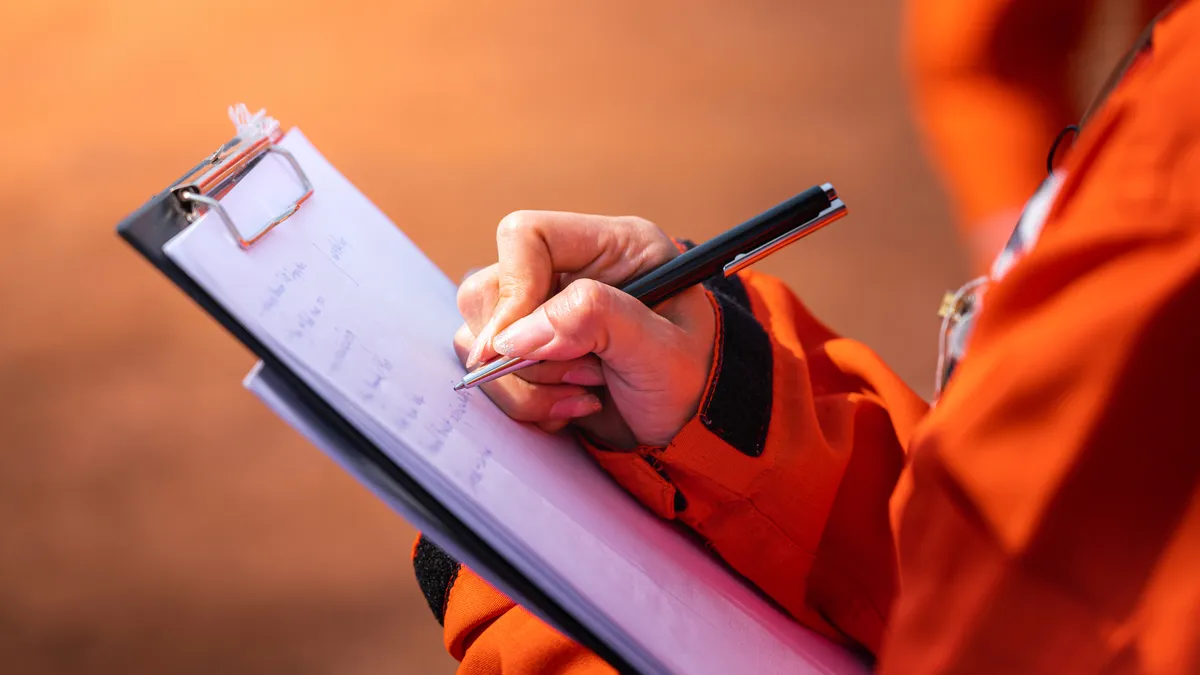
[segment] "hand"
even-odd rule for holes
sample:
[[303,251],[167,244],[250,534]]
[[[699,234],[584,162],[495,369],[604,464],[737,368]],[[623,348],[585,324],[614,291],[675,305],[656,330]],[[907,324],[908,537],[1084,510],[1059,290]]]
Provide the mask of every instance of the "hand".
[[572,422],[607,444],[625,448],[666,445],[696,413],[709,374],[715,336],[715,309],[703,290],[696,286],[652,309],[614,288],[678,255],[677,247],[660,229],[643,219],[522,210],[504,218],[497,229],[499,262],[468,277],[459,288],[458,305],[465,322],[454,338],[459,357],[469,370],[498,355],[524,357],[544,362],[482,385],[482,389],[510,416],[554,433]]

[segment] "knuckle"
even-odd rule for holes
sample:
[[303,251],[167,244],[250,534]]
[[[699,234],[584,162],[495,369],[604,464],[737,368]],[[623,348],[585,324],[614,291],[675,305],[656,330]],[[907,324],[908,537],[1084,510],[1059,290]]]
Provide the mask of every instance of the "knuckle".
[[626,219],[630,228],[643,235],[656,235],[660,230],[654,223],[644,218],[637,216],[628,216]]
[[647,219],[636,216],[627,216],[628,227],[636,236],[639,241],[646,244],[652,244],[664,241],[669,241],[669,237],[656,225]]
[[679,255],[679,250],[671,240],[668,238],[646,247],[646,263],[655,266],[662,264],[670,260]]
[[602,314],[606,311],[609,297],[604,284],[592,279],[582,279],[574,281],[568,288],[566,295],[566,309],[571,313],[580,317],[587,317]]
[[476,267],[467,270],[460,280],[460,285],[467,280],[473,276],[483,271],[481,268]]
[[536,212],[528,210],[519,210],[510,213],[500,220],[497,230],[497,234],[498,238],[506,238],[520,235],[537,229],[539,220]]
[[495,265],[473,273],[460,284],[457,290],[456,300],[461,313],[470,308],[474,308],[477,304],[491,295],[497,283],[497,276],[495,272]]
[[587,351],[592,351],[597,341],[604,341],[598,336],[603,332],[606,319],[611,310],[612,296],[611,289],[600,282],[590,279],[581,279],[573,282],[561,296],[561,300],[554,308],[547,307],[547,315],[558,337],[567,343],[587,346]]
[[469,305],[473,299],[479,296],[482,291],[482,282],[478,277],[481,275],[476,274],[464,280],[458,287],[456,298],[459,309],[463,310],[465,305]]
[[454,349],[456,357],[459,360],[460,364],[465,364],[469,356],[472,343],[461,343],[456,341],[454,345]]
[[469,348],[473,343],[476,337],[467,324],[463,324],[455,333],[453,341],[455,346]]
[[652,222],[639,218],[637,227],[643,244],[643,249],[651,262],[658,263],[678,255],[678,250],[670,237],[660,228]]
[[660,264],[678,255],[678,250],[670,237],[651,221],[635,216],[622,217],[625,244],[623,249],[632,252],[630,261],[639,269]]
[[487,275],[482,271],[478,271],[466,277],[459,286],[459,292],[465,294],[474,294],[480,292],[487,280]]
[[521,278],[511,275],[504,275],[500,278],[497,290],[498,299],[503,302],[525,302],[531,295],[531,290],[527,281]]

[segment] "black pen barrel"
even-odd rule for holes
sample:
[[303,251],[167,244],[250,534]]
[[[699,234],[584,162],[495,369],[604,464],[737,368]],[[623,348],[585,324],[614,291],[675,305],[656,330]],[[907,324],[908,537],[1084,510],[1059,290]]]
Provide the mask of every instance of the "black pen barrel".
[[742,254],[752,251],[816,218],[832,204],[830,197],[822,186],[814,186],[735,227],[682,254],[622,287],[622,291],[650,306],[655,306],[689,287],[703,282],[722,273],[724,266]]

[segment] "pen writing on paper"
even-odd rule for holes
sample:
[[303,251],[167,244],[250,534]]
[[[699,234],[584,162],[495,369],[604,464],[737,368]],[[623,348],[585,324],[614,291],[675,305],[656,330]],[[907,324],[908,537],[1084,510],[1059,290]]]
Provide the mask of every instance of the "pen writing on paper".
[[324,355],[323,375],[338,383],[349,397],[365,407],[404,438],[413,450],[434,457],[447,453],[452,446],[456,453],[449,459],[457,466],[464,488],[474,491],[482,487],[495,462],[492,449],[468,443],[455,443],[451,440],[462,425],[469,425],[473,391],[461,391],[445,396],[429,396],[414,392],[404,385],[415,377],[410,367],[403,370],[405,378],[398,378],[393,356],[403,351],[397,343],[387,343],[386,349],[370,341],[371,327],[356,324],[357,319],[343,306],[340,294],[321,291],[320,286],[342,275],[359,287],[358,281],[348,270],[354,270],[354,249],[344,236],[331,236],[307,241],[325,259],[303,254],[268,273],[263,286],[259,315],[273,325],[283,340]]

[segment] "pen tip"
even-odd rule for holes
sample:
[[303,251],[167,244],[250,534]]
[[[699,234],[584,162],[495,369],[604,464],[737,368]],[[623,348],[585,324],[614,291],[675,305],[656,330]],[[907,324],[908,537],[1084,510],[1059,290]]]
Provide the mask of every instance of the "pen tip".
[[454,391],[459,391],[467,387],[465,382],[460,382],[456,384],[453,386]]

